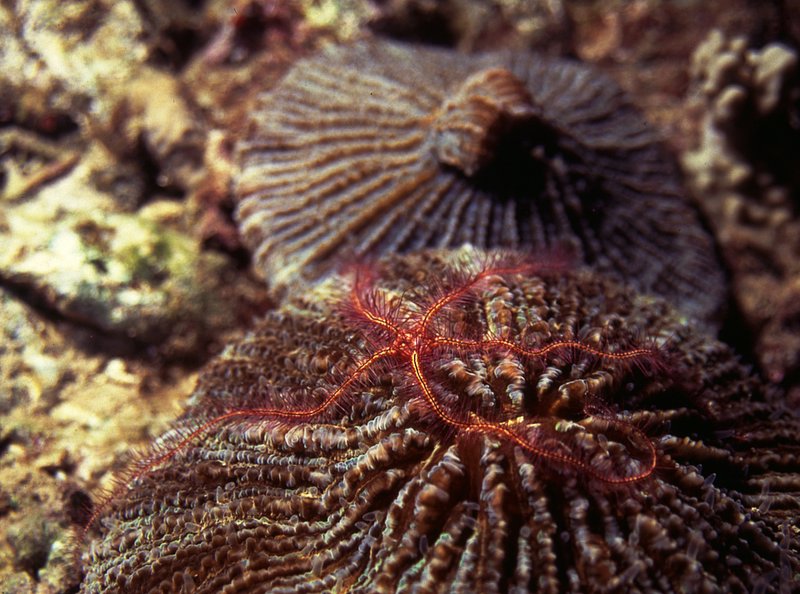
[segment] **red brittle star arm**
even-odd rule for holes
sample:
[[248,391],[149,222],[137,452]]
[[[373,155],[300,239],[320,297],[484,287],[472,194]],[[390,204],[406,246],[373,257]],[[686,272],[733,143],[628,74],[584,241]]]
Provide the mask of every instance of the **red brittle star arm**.
[[218,425],[230,420],[245,417],[257,417],[265,419],[308,419],[322,413],[342,396],[360,377],[367,370],[380,359],[396,354],[396,350],[391,347],[386,347],[375,352],[358,363],[356,367],[339,386],[328,395],[323,402],[314,407],[306,409],[254,408],[233,410],[205,421],[184,435],[181,439],[159,454],[144,461],[140,468],[126,478],[125,482],[104,497],[98,504],[81,531],[81,538],[85,537],[91,527],[112,500],[118,496],[121,490],[170,460],[196,440]]
[[572,466],[581,470],[601,481],[610,484],[627,484],[637,482],[650,476],[655,468],[657,460],[655,447],[652,442],[635,429],[643,437],[649,451],[649,459],[647,465],[638,473],[628,476],[611,476],[601,473],[582,460],[570,455],[552,451],[536,445],[505,425],[489,421],[472,412],[470,421],[466,421],[453,417],[441,404],[436,397],[423,372],[418,350],[414,350],[411,355],[411,361],[413,373],[425,399],[440,419],[450,426],[472,432],[494,435],[508,440],[517,445],[524,450],[537,456]]
[[256,408],[247,410],[235,411],[222,415],[219,419],[223,420],[223,417],[228,417],[249,415],[269,417],[288,418],[312,418],[322,413],[341,397],[352,384],[356,382],[364,372],[380,359],[396,354],[396,349],[390,346],[378,350],[358,363],[356,367],[338,387],[334,390],[318,405],[312,408],[295,410],[287,409]]
[[430,322],[436,314],[449,304],[461,297],[471,290],[481,281],[490,276],[519,273],[528,270],[531,266],[517,266],[515,267],[506,267],[490,268],[482,271],[456,289],[448,292],[433,303],[426,311],[419,325],[420,334],[424,334]]
[[570,348],[605,359],[618,360],[630,360],[641,358],[652,357],[654,352],[651,348],[637,348],[625,351],[611,352],[600,349],[575,340],[563,340],[555,342],[536,348],[528,348],[505,339],[499,338],[480,340],[471,340],[440,336],[436,336],[425,343],[428,348],[439,346],[466,349],[502,348],[521,356],[535,358],[544,356],[558,350]]
[[362,293],[365,290],[360,286],[360,282],[357,278],[352,286],[351,297],[353,306],[358,314],[362,316],[368,321],[382,328],[391,332],[396,336],[402,331],[399,326],[387,318],[378,314],[371,310],[369,306],[365,304],[362,298]]

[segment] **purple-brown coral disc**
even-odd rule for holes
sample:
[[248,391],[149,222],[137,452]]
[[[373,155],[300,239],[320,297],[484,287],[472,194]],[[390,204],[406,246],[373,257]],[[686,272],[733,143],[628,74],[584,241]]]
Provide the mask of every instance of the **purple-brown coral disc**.
[[262,273],[272,285],[285,286],[298,277],[318,278],[344,259],[471,243],[480,247],[503,247],[534,251],[566,245],[578,260],[644,291],[664,296],[704,320],[716,313],[725,295],[725,282],[710,239],[684,195],[674,161],[653,130],[612,80],[589,66],[527,53],[500,53],[469,56],[442,50],[375,41],[350,47],[334,47],[317,56],[299,61],[278,86],[262,95],[239,153],[241,170],[236,189],[240,227]]
[[[239,592],[243,593],[522,592],[792,592],[800,566],[797,520],[800,509],[800,421],[775,404],[726,346],[698,333],[664,302],[640,296],[589,272],[563,273],[499,273],[490,275],[437,312],[422,339],[431,342],[440,332],[463,342],[427,355],[420,366],[441,407],[462,419],[483,418],[530,436],[548,455],[536,456],[495,433],[451,428],[432,412],[402,357],[389,358],[369,369],[331,405],[311,419],[281,420],[258,414],[255,409],[300,410],[324,402],[388,337],[355,318],[345,279],[335,278],[301,298],[293,298],[210,364],[200,378],[189,408],[175,430],[163,436],[148,468],[116,494],[95,525],[81,592]],[[466,250],[392,257],[378,264],[359,298],[391,323],[405,329],[437,300],[466,286],[477,254]],[[644,345],[666,355],[658,365],[650,356],[633,365],[574,349],[537,357],[488,346],[491,336],[516,344],[544,345],[567,339],[614,354]],[[246,409],[252,411],[211,425],[175,450],[189,431],[211,418]],[[625,485],[609,481],[643,469],[651,471]]]

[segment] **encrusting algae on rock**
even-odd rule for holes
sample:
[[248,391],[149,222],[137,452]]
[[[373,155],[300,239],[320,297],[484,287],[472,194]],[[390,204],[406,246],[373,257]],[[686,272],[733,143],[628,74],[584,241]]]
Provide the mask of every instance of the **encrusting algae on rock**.
[[796,531],[800,421],[779,406],[725,345],[699,333],[665,302],[635,293],[588,271],[570,271],[513,257],[465,249],[389,257],[349,275],[332,277],[303,296],[294,296],[205,368],[184,417],[121,480],[120,487],[96,511],[82,592],[717,592],[788,592],[800,566],[800,542]]

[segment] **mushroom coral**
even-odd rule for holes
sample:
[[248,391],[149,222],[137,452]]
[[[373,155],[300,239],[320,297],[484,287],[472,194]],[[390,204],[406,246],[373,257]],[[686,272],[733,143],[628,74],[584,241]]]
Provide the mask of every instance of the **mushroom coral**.
[[[82,592],[609,592],[789,592],[800,567],[800,546],[796,523],[800,485],[800,424],[725,345],[699,332],[665,301],[641,295],[594,273],[536,266],[506,267],[495,264],[504,258],[466,249],[390,256],[354,275],[336,276],[285,302],[206,367],[183,416],[128,473],[97,515]],[[391,356],[374,358],[389,343],[398,347]],[[414,367],[405,352],[426,352]],[[633,364],[611,354],[638,352]],[[535,448],[527,449],[510,435],[524,435]],[[444,415],[465,424],[455,428]]]
[[726,293],[725,281],[711,240],[685,196],[674,158],[616,83],[594,68],[575,62],[526,53],[494,53],[465,55],[445,50],[375,41],[348,47],[335,46],[314,57],[300,60],[276,87],[261,93],[237,153],[242,170],[236,181],[239,227],[263,277],[282,290],[300,279],[316,279],[354,258],[470,243],[478,247],[520,249],[533,253],[560,248],[573,254],[575,260],[642,290],[663,296],[700,320],[715,322]]

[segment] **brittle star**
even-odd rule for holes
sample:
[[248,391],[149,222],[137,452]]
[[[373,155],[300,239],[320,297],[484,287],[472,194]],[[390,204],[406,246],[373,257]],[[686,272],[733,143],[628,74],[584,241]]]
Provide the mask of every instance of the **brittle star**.
[[552,353],[571,349],[600,358],[618,361],[630,361],[653,358],[655,352],[648,348],[638,348],[620,352],[608,352],[576,340],[561,340],[536,348],[531,348],[500,337],[495,337],[473,340],[436,334],[430,327],[436,316],[449,305],[456,302],[489,277],[516,274],[529,271],[530,266],[505,267],[488,267],[446,292],[429,306],[416,322],[412,317],[397,321],[369,306],[364,296],[367,292],[355,282],[351,295],[352,305],[356,313],[375,326],[387,331],[393,338],[390,345],[379,349],[360,363],[346,381],[321,404],[313,409],[314,414],[319,414],[338,399],[351,382],[382,358],[397,357],[410,367],[414,383],[439,421],[450,427],[470,433],[487,434],[506,439],[533,455],[578,468],[605,483],[622,484],[637,482],[649,476],[656,467],[656,451],[654,445],[638,429],[624,422],[606,419],[610,423],[622,424],[642,439],[648,452],[648,461],[639,472],[626,476],[612,476],[600,472],[576,456],[553,451],[525,437],[513,429],[510,422],[493,422],[471,412],[466,420],[452,414],[436,395],[435,391],[424,370],[422,361],[426,353],[441,347],[464,351],[481,352],[503,350],[525,358],[540,359]]
[[[390,312],[378,295],[372,283],[355,276],[348,305],[368,334],[378,334],[377,342],[385,342],[356,363],[345,379],[318,404],[307,408],[252,408],[231,410],[206,421],[184,434],[182,438],[167,449],[142,462],[129,478],[129,483],[138,479],[170,459],[204,434],[227,421],[248,418],[303,421],[320,417],[333,406],[358,382],[381,361],[396,359],[396,365],[407,368],[414,385],[437,420],[450,428],[473,434],[493,436],[512,443],[533,456],[573,467],[607,484],[631,484],[651,476],[656,464],[656,448],[642,431],[627,422],[611,417],[603,417],[608,424],[623,427],[639,438],[647,452],[647,459],[634,474],[618,475],[601,471],[576,455],[559,451],[524,434],[515,428],[521,421],[493,421],[470,411],[465,418],[450,410],[439,396],[425,369],[425,356],[439,348],[472,352],[505,351],[526,359],[542,359],[553,353],[572,350],[602,359],[624,362],[654,359],[655,353],[651,348],[635,348],[627,351],[609,352],[578,340],[561,340],[538,347],[530,347],[499,336],[476,339],[442,335],[432,328],[437,317],[447,308],[475,292],[480,284],[490,278],[529,272],[531,265],[514,266],[488,266],[444,291],[424,311],[414,313],[411,306]],[[91,525],[115,494],[111,493],[96,509],[86,528]]]

